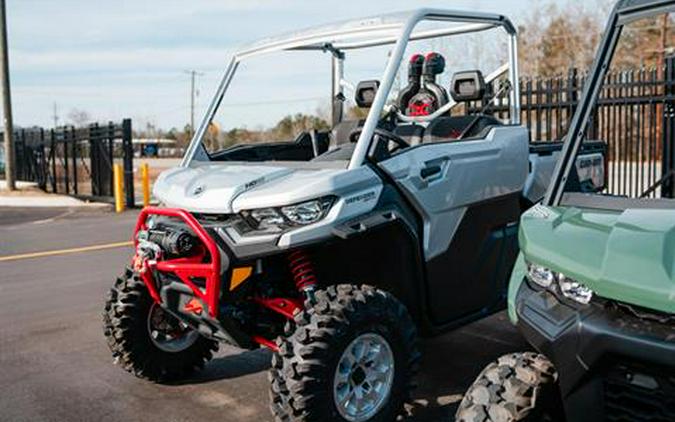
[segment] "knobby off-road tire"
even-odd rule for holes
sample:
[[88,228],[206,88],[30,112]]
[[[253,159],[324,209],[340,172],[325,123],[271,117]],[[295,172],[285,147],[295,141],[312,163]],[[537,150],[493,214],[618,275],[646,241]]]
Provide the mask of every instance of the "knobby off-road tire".
[[107,296],[103,313],[103,328],[107,343],[112,353],[114,362],[137,377],[157,382],[175,381],[203,367],[218,348],[218,343],[200,335],[189,346],[179,351],[168,351],[160,349],[151,338],[148,322],[148,317],[154,303],[142,280],[128,267],[124,274],[116,280]]
[[[269,376],[271,384],[271,409],[276,421],[345,421],[335,402],[335,391],[342,391],[334,385],[338,363],[344,363],[344,353],[361,339],[374,339],[375,343],[368,343],[372,350],[388,350],[384,355],[394,357],[390,392],[377,412],[367,418],[368,421],[393,421],[401,414],[414,386],[413,379],[418,370],[420,354],[417,348],[416,329],[405,307],[391,295],[369,286],[338,285],[316,292],[314,304],[306,303],[305,310],[296,314],[295,322],[287,325],[286,337],[281,337],[276,341],[280,351],[274,354]],[[377,348],[377,339],[385,339],[387,346]],[[379,367],[379,363],[375,365],[366,363],[366,367]]]
[[558,392],[556,387],[557,373],[552,363],[544,355],[527,352],[509,354],[501,357],[486,367],[465,394],[456,414],[456,422],[475,422],[560,421],[564,420]]

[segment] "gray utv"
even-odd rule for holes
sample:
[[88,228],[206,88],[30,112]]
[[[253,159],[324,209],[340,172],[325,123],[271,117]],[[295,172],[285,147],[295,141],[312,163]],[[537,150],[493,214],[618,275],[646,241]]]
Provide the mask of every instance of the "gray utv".
[[[531,143],[528,129],[520,125],[516,30],[507,17],[493,14],[424,9],[331,25],[264,40],[236,53],[180,166],[161,174],[153,190],[162,207],[142,210],[134,234],[136,253],[130,267],[118,278],[108,296],[104,313],[105,333],[116,362],[134,375],[158,382],[181,378],[208,362],[220,341],[248,350],[265,346],[274,352],[270,372],[272,411],[277,421],[392,421],[404,411],[418,366],[417,337],[435,335],[505,308],[506,283],[517,254],[518,218],[524,210],[543,196],[561,145]],[[301,131],[293,141],[256,143],[215,150],[206,147],[211,123],[241,64],[253,57],[282,51],[327,54],[332,64],[331,127]],[[438,53],[414,54],[407,64],[403,59],[409,42],[493,31],[505,36],[508,63],[485,75],[479,70],[456,69],[448,90],[437,81],[445,72],[445,58]],[[345,60],[354,51],[391,45],[382,77],[352,84],[344,78]],[[576,181],[589,189],[603,189],[604,145],[588,142],[577,162]],[[368,116],[363,120],[345,118],[348,95]],[[407,73],[408,84],[397,91],[399,69]]]

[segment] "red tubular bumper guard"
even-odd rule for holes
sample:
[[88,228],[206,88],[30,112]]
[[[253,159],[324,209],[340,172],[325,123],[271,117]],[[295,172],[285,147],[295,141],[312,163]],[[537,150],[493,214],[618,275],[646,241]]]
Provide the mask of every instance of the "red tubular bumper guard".
[[[149,215],[155,215],[178,218],[186,224],[200,240],[208,253],[211,262],[203,262],[203,256],[181,258],[159,261],[155,263],[144,263],[145,267],[140,276],[146,285],[152,298],[159,303],[161,299],[155,282],[152,276],[152,270],[173,273],[192,290],[196,297],[207,305],[209,315],[217,319],[220,290],[221,258],[219,250],[215,242],[194,217],[188,212],[182,209],[147,207],[141,211],[137,221],[134,233],[134,245],[138,244],[137,235],[139,231],[147,229],[146,222]],[[191,280],[195,278],[204,278],[206,282],[205,292]]]

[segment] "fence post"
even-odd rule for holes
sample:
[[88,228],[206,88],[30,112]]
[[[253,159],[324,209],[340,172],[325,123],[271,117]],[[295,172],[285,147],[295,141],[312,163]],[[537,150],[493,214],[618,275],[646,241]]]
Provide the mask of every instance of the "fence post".
[[569,113],[564,131],[566,132],[576,111],[578,103],[578,70],[575,68],[570,68],[568,74],[568,84],[567,100],[569,103]]
[[675,171],[675,105],[672,97],[675,92],[675,56],[669,56],[666,61],[665,77],[664,79],[666,99],[664,103],[663,112],[662,151],[662,176],[670,175],[664,182],[662,186],[662,197],[669,198],[673,198],[675,190],[673,180],[675,177],[672,172]]
[[[66,194],[69,195],[70,193],[70,178],[69,180],[70,175],[69,164],[68,143],[69,135],[68,137],[67,127],[65,127],[63,135],[63,151],[64,155],[63,159],[64,165],[64,172],[65,180]],[[72,131],[72,126],[71,129]]]
[[96,150],[97,146],[94,141],[95,134],[98,124],[96,123],[89,126],[88,131],[89,156],[90,162],[89,169],[90,167],[91,192],[92,196],[102,196],[100,187],[100,181],[99,170],[101,166],[100,159],[97,155],[97,151]]
[[[103,155],[106,151],[109,164],[110,169],[112,169],[114,162],[115,133],[116,129],[114,124],[111,122],[109,122],[107,128],[107,145],[101,145],[101,154]],[[109,177],[104,181],[107,186],[108,192],[114,192],[114,181],[112,177]],[[105,172],[106,175],[111,175],[112,170]],[[108,150],[104,151],[104,147]]]
[[56,169],[56,152],[55,133],[54,129],[50,129],[50,153],[52,164],[52,192],[57,194],[58,190],[57,176]]
[[124,181],[126,197],[126,203],[127,207],[131,208],[135,206],[134,186],[133,163],[132,129],[131,119],[124,119],[122,124],[123,132],[122,142],[123,148]]
[[40,128],[40,160],[39,164],[40,172],[40,189],[45,190],[46,192],[47,187],[47,183],[48,165],[47,158],[45,152],[45,132],[44,128]]
[[14,174],[15,180],[23,180],[27,179],[24,174],[25,158],[25,129],[21,129],[19,133],[18,131],[12,138],[17,140],[14,141],[15,145],[14,150]]
[[73,180],[73,186],[74,194],[77,195],[79,194],[78,187],[78,180],[77,159],[77,155],[78,151],[77,144],[77,129],[73,128],[71,133],[72,151]]

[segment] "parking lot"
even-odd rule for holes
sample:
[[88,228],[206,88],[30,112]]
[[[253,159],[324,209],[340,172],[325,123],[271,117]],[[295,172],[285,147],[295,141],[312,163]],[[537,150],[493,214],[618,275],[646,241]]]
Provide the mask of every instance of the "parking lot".
[[[131,257],[132,249],[119,243],[128,241],[136,215],[134,210],[118,215],[103,211],[75,211],[64,209],[37,210],[9,208],[0,210],[0,321],[0,417],[1,421],[189,421],[212,420],[216,421],[270,420],[267,404],[267,369],[271,354],[265,350],[244,352],[222,345],[216,359],[192,378],[175,385],[155,385],[134,378],[113,364],[102,333],[100,313],[106,290]],[[504,312],[487,319],[423,343],[424,360],[411,417],[415,421],[435,421],[450,420],[460,396],[482,366],[500,354],[527,347],[509,324]]]

